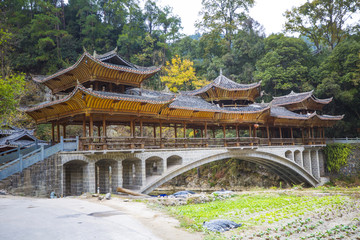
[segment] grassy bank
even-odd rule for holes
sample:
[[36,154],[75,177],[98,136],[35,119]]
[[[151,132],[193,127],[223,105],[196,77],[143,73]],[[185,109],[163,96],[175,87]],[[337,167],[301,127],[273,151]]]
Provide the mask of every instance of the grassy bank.
[[309,191],[280,191],[250,192],[233,196],[229,199],[199,204],[190,204],[182,206],[172,206],[164,208],[171,214],[180,220],[182,227],[195,231],[205,231],[202,226],[203,222],[214,219],[228,219],[244,225],[242,227],[225,233],[211,233],[207,232],[207,239],[360,239],[360,202],[356,193],[359,193],[359,189],[340,189],[338,188],[328,189],[323,188]]

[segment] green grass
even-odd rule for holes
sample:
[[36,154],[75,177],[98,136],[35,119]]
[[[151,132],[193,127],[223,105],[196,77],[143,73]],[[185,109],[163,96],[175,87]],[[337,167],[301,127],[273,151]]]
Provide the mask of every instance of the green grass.
[[201,204],[196,204],[180,206],[172,206],[166,208],[170,213],[180,219],[182,226],[198,231],[203,231],[202,226],[202,222],[214,219],[226,219],[234,221],[238,223],[242,223],[245,228],[260,225],[264,223],[269,223],[269,224],[287,219],[298,218],[324,207],[344,204],[349,201],[349,197],[337,195],[333,196],[305,196],[289,195],[273,193],[265,194],[251,194],[241,195],[222,201],[217,201]]

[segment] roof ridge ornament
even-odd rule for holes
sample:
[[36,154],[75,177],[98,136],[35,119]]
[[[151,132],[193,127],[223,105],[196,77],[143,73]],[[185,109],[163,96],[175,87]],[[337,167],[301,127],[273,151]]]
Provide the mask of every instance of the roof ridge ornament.
[[87,51],[85,47],[86,46],[83,46],[83,50],[86,54],[87,52]]
[[220,74],[218,75],[222,76],[223,75],[222,72],[222,68],[220,68]]
[[97,54],[96,50],[94,50],[93,55],[94,58],[96,58]]

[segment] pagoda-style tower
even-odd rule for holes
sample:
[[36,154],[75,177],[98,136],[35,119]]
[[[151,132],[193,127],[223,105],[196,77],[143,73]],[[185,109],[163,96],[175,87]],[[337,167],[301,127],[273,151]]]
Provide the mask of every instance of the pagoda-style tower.
[[290,111],[294,111],[296,112],[305,114],[310,112],[312,113],[315,111],[321,111],[325,105],[331,102],[333,98],[324,99],[320,99],[316,98],[313,94],[313,89],[312,91],[301,93],[296,93],[292,91],[287,95],[282,96],[278,97],[274,97],[274,98],[271,103],[275,106],[282,106],[284,107]]
[[[329,103],[331,99],[320,100],[313,96],[311,92],[298,94],[292,93],[288,95],[276,98],[270,103],[254,103],[256,98],[260,95],[260,82],[248,84],[237,83],[220,74],[214,81],[200,89],[177,94],[141,89],[141,83],[160,71],[161,67],[140,67],[125,60],[117,54],[116,49],[102,55],[85,52],[73,66],[46,77],[38,77],[34,81],[46,85],[56,96],[56,100],[39,104],[25,110],[38,124],[52,123],[53,142],[60,141],[60,136],[67,137],[67,126],[72,125],[82,126],[82,134],[80,138],[80,149],[89,150],[139,148],[162,148],[223,146],[233,146],[263,144],[318,144],[324,142],[324,127],[330,127],[344,116],[318,115],[314,110],[320,110],[324,104]],[[120,126],[125,127],[128,131],[110,135],[109,126]]]
[[41,83],[50,88],[53,94],[62,93],[69,93],[80,83],[85,87],[97,91],[102,91],[123,93],[128,89],[134,87],[140,87],[142,82],[146,79],[151,77],[159,71],[162,67],[141,67],[126,61],[117,54],[116,49],[105,54],[99,55],[96,52],[92,55],[86,52],[82,55],[74,65],[66,69],[60,71],[49,76],[34,78],[35,82]]
[[248,84],[240,84],[233,81],[227,78],[221,74],[213,81],[209,84],[199,89],[193,91],[189,91],[184,93],[190,96],[198,96],[209,102],[215,103],[222,107],[229,107],[246,106],[254,102],[256,98],[260,96],[260,89],[261,81],[256,83]]

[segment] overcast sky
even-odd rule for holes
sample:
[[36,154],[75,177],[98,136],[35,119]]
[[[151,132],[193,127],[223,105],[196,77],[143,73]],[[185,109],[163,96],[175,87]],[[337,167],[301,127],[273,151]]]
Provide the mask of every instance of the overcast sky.
[[[306,2],[306,0],[255,0],[255,5],[250,11],[250,16],[264,26],[266,35],[270,35],[272,33],[277,33],[282,31],[285,20],[283,13],[288,9],[290,9],[295,6],[299,6]],[[201,0],[157,0],[158,5],[163,6],[168,5],[173,7],[173,13],[181,17],[183,29],[182,31],[184,34],[191,35],[195,33],[196,29],[194,26],[195,22],[200,18],[198,14],[200,11],[202,6],[201,4]],[[144,2],[146,0],[141,0]]]

